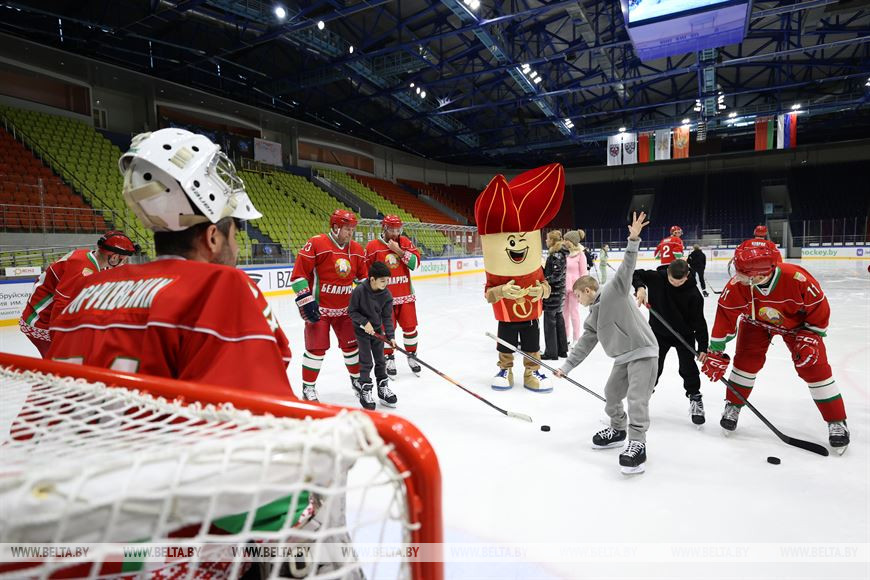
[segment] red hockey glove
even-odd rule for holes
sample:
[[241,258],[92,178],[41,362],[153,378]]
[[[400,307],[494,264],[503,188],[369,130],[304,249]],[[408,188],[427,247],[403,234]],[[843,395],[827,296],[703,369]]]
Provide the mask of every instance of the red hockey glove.
[[306,288],[298,293],[295,300],[301,316],[306,322],[313,323],[318,322],[320,319],[319,305],[311,293],[310,289]]
[[705,360],[702,365],[702,371],[711,381],[715,382],[723,378],[728,367],[730,358],[725,352],[708,352]]
[[819,350],[820,340],[818,335],[810,331],[800,331],[794,339],[794,344],[792,348],[792,354],[795,368],[799,368],[813,366],[819,359]]

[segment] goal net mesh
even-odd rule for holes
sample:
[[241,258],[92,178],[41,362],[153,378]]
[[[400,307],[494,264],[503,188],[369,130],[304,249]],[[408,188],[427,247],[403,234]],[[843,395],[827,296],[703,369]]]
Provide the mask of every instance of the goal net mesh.
[[[394,569],[376,571],[377,563],[362,563],[337,551],[336,545],[409,541],[409,533],[420,525],[408,513],[405,478],[388,456],[391,451],[366,413],[342,411],[334,416],[317,420],[256,415],[229,405],[186,404],[96,382],[0,367],[0,543],[89,544],[88,561],[71,564],[54,558],[32,563],[11,571],[0,564],[0,577],[48,577],[65,571],[79,577],[117,577],[234,578],[257,566],[267,577],[350,578],[369,576],[411,577],[408,566],[396,564]],[[146,545],[167,542],[203,548],[194,556],[141,561],[118,552],[117,543]],[[253,562],[242,548],[263,545],[301,546],[307,549]]]

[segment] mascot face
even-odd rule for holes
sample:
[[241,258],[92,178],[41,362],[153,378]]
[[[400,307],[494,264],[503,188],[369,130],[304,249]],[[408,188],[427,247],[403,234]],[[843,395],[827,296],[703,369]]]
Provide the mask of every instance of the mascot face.
[[496,175],[477,199],[475,205],[475,219],[481,237],[485,270],[489,274],[514,278],[530,274],[542,268],[542,248],[541,229],[553,219],[561,206],[564,189],[564,170],[560,164],[555,163],[525,172],[508,182],[503,175]]
[[513,277],[529,274],[541,267],[542,248],[540,230],[528,232],[490,234],[481,236],[484,259],[486,270],[494,275]]

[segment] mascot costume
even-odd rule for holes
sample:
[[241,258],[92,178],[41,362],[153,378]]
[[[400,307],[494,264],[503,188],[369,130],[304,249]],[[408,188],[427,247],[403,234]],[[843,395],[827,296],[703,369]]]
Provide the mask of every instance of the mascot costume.
[[[508,182],[503,175],[496,175],[475,202],[475,216],[482,243],[486,275],[485,298],[492,306],[498,325],[498,337],[536,358],[540,358],[540,336],[539,319],[542,314],[542,299],[549,296],[550,288],[545,278],[542,266],[542,245],[541,228],[550,222],[560,209],[564,191],[564,170],[561,164],[552,164],[520,174]],[[499,343],[499,370],[492,382],[492,389],[505,390],[513,387],[513,351]],[[551,392],[549,377],[540,372],[540,366],[524,358],[524,387],[535,392]]]

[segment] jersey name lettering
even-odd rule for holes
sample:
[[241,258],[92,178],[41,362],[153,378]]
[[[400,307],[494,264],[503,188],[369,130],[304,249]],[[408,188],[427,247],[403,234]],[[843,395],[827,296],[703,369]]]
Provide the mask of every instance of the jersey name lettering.
[[175,280],[172,278],[147,278],[149,279],[114,281],[102,283],[83,289],[70,303],[63,312],[73,314],[81,310],[111,310],[129,308],[150,308],[155,296],[164,288]]
[[353,287],[349,285],[322,284],[320,289],[321,293],[341,295],[350,295],[353,291]]

